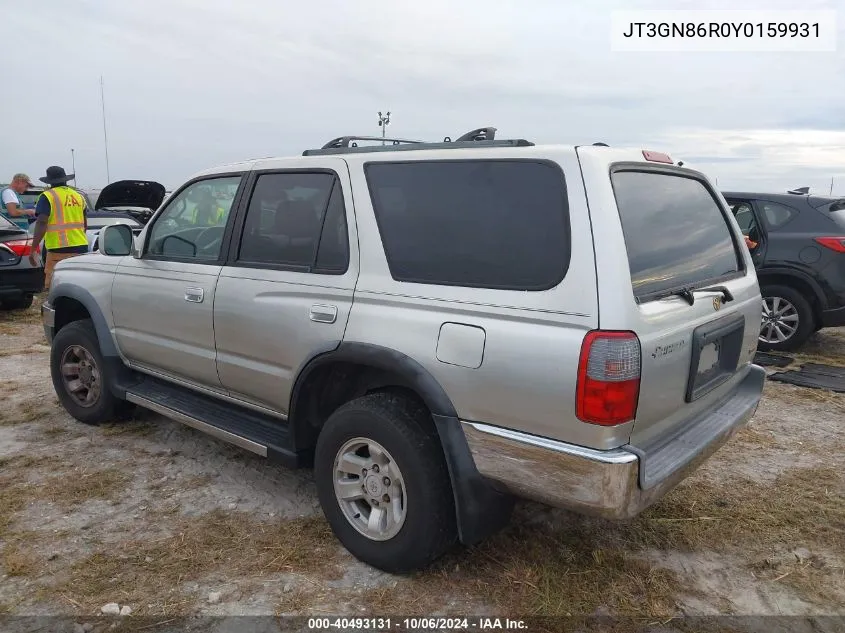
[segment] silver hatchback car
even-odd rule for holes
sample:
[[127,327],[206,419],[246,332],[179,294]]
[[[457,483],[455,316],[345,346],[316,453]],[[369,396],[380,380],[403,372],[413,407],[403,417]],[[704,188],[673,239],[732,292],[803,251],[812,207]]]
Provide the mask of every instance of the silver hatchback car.
[[235,445],[294,467],[313,466],[321,505],[338,539],[357,557],[381,569],[397,572],[423,568],[457,542],[474,545],[506,524],[516,496],[611,519],[631,518],[665,494],[747,422],[757,409],[766,374],[752,362],[758,342],[761,298],[753,264],[735,220],[710,179],[658,152],[597,146],[536,145],[523,139],[495,139],[495,130],[486,127],[440,143],[341,137],[301,156],[236,163],[198,173],[170,196],[134,241],[129,226],[108,226],[100,235],[100,253],[60,262],[43,312],[55,389],[64,407],[81,422],[101,423],[129,404],[146,407]]

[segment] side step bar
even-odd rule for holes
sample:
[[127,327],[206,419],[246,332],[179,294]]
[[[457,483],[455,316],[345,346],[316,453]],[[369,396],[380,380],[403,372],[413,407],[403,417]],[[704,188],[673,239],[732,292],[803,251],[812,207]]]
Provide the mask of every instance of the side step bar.
[[281,463],[293,469],[306,465],[306,456],[293,452],[288,426],[285,422],[210,397],[152,378],[145,378],[140,382],[127,387],[125,396],[126,400],[236,446]]

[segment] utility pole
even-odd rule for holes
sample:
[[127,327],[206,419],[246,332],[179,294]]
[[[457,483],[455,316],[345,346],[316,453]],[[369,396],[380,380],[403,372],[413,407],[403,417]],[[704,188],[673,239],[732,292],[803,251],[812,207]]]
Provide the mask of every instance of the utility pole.
[[102,113],[104,138],[105,154],[107,177],[107,184],[110,184],[110,176],[109,163],[106,118],[105,112],[104,97],[103,78],[101,74],[100,80]]
[[71,148],[72,162],[72,169],[74,176],[74,185],[78,187],[78,181],[76,176],[75,159],[75,155],[74,150],[75,149]]
[[379,119],[378,124],[381,128],[382,144],[383,146],[385,143],[386,132],[386,128],[390,123],[390,116],[392,114],[388,111],[384,116],[380,110],[378,114]]
[[834,179],[832,176],[831,180],[830,191],[830,196],[832,196],[833,192],[833,187]]

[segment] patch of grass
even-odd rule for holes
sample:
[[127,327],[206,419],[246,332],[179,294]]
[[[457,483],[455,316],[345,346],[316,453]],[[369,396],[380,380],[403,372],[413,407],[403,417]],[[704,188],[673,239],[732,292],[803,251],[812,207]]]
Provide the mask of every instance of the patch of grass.
[[48,478],[39,488],[38,498],[51,501],[65,507],[72,507],[89,500],[98,499],[113,499],[124,490],[131,478],[127,473],[120,469],[112,467],[98,470],[90,470],[83,468],[75,468],[60,475]]
[[749,567],[756,577],[774,583],[780,583],[789,587],[803,600],[823,606],[845,603],[845,568],[831,566],[816,554],[806,559],[800,559],[795,556],[769,558],[752,562]]
[[284,572],[322,573],[328,577],[337,574],[337,545],[327,523],[321,518],[307,518],[267,523],[257,521],[247,514],[218,511],[197,517],[183,517],[174,522],[174,531],[170,536],[155,540],[144,539],[122,543],[118,550],[112,548],[98,552],[74,565],[64,583],[54,589],[90,610],[115,599],[133,607],[137,614],[176,615],[189,612],[193,606],[187,602],[172,604],[179,599],[171,592],[185,581],[193,581],[213,572],[225,573],[229,577],[247,576],[251,577]]
[[735,435],[734,442],[756,448],[771,448],[778,447],[779,443],[773,433],[761,430],[750,426],[746,426]]
[[40,432],[45,437],[53,439],[61,436],[70,434],[69,430],[63,427],[59,426],[51,426]]
[[108,425],[104,425],[100,427],[101,433],[105,436],[115,436],[128,435],[144,437],[148,436],[154,432],[156,427],[150,423],[131,421],[127,421]]
[[691,549],[703,547],[719,550],[735,545],[761,547],[776,543],[797,545],[815,543],[845,551],[845,505],[842,501],[845,479],[838,469],[827,467],[787,470],[769,486],[746,478],[737,478],[717,484],[701,476],[688,480],[633,522],[627,530],[616,531],[616,536],[637,547],[682,548]]
[[40,561],[33,551],[28,548],[23,548],[17,541],[4,546],[0,559],[0,564],[4,569],[7,575],[14,577],[27,577],[35,575],[40,567]]
[[286,593],[282,593],[278,604],[275,610],[277,616],[290,615],[297,615],[314,610],[314,606],[319,599],[319,593],[313,589],[307,589],[298,587]]

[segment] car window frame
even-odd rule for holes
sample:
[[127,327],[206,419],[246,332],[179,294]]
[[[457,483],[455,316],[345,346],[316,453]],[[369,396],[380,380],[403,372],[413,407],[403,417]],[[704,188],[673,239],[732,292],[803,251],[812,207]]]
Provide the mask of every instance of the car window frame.
[[[337,170],[326,167],[289,167],[287,168],[269,168],[253,170],[245,180],[241,203],[238,210],[224,265],[228,267],[335,276],[343,276],[349,271],[352,257],[352,245],[350,237],[349,212],[346,202],[343,179]],[[266,175],[276,175],[278,174],[321,174],[330,175],[333,179],[333,186],[340,185],[340,196],[344,211],[343,215],[347,244],[346,264],[343,270],[335,270],[317,269],[313,266],[290,264],[242,261],[238,259],[251,201],[260,177]],[[332,191],[330,191],[324,211],[319,235],[317,237],[317,246],[314,256],[314,265],[319,254],[328,207],[331,201]]]
[[[144,228],[144,240],[142,244],[139,259],[150,261],[159,261],[179,263],[191,263],[205,265],[225,265],[231,241],[235,217],[243,199],[245,184],[248,179],[249,170],[226,172],[204,175],[193,178],[184,183],[170,195],[159,210]],[[179,257],[168,255],[150,254],[149,249],[150,239],[155,225],[185,190],[198,183],[237,177],[241,179],[231,205],[224,229],[220,250],[216,259],[212,259],[189,257]]]
[[614,174],[620,172],[636,172],[667,175],[697,180],[711,197],[721,213],[733,245],[738,264],[738,270],[728,274],[709,279],[701,280],[692,284],[682,284],[638,295],[634,292],[634,299],[639,306],[686,290],[693,291],[710,286],[743,278],[748,274],[748,267],[743,253],[744,243],[739,242],[743,237],[734,230],[735,219],[727,201],[707,179],[703,174],[689,169],[667,165],[647,165],[637,162],[619,162],[611,164],[608,174],[617,215],[619,219],[624,241],[624,230],[622,226],[622,218],[619,212],[617,194],[613,179]]
[[[362,165],[369,203],[372,209],[379,235],[379,240],[390,277],[395,283],[448,288],[464,288],[481,291],[506,291],[539,293],[552,291],[560,286],[566,279],[572,266],[572,247],[573,239],[571,217],[572,204],[570,204],[568,183],[562,166],[554,160],[534,157],[526,158],[514,156],[499,158],[435,158],[415,160],[410,159],[392,160],[367,160]],[[564,245],[567,250],[566,261],[552,283],[529,288],[504,284],[488,284],[409,279],[397,277],[391,266],[385,241],[382,219],[378,210],[370,177],[370,169],[374,166],[384,165],[429,164],[433,163],[441,164],[468,163],[520,163],[537,164],[552,168],[559,176],[564,199],[563,217],[566,236]]]

